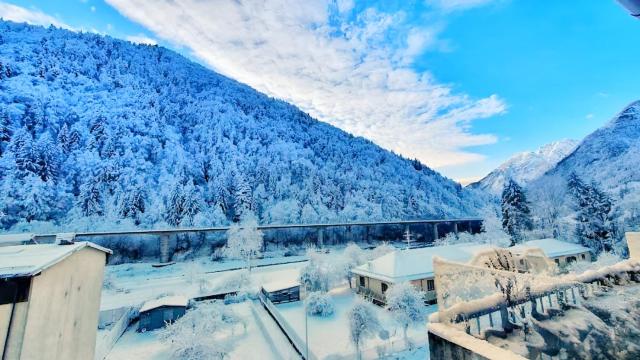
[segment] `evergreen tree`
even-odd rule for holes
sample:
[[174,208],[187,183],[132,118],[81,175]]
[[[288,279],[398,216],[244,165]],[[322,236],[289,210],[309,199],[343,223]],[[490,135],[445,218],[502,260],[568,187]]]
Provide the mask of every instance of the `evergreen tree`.
[[96,176],[92,176],[80,186],[80,192],[77,198],[77,204],[83,216],[101,215],[103,214],[102,205],[102,198],[100,188],[100,181]]
[[139,184],[135,184],[133,187],[122,192],[119,197],[120,200],[118,212],[122,218],[130,218],[134,219],[134,223],[139,226],[140,222],[140,215],[144,213],[146,209],[147,198],[147,194],[143,186]]
[[523,239],[524,232],[532,229],[532,222],[530,209],[524,192],[521,186],[511,179],[506,184],[502,193],[502,225],[504,229],[511,237],[511,246]]
[[35,157],[37,169],[37,173],[44,182],[50,181],[54,181],[58,175],[60,164],[60,156],[58,147],[54,143],[49,134],[45,133],[37,142],[35,148]]
[[37,167],[34,152],[33,140],[28,131],[21,127],[15,134],[9,147],[12,152],[14,153],[16,166],[18,173],[25,175],[28,173],[37,173]]
[[245,214],[254,212],[254,205],[252,193],[251,189],[248,183],[245,179],[243,175],[237,172],[234,178],[234,204],[235,212],[233,220],[235,223],[241,220]]
[[69,152],[71,148],[70,145],[70,135],[68,127],[66,123],[63,125],[58,133],[57,139],[60,147],[65,154]]
[[12,135],[10,118],[7,112],[3,110],[0,110],[0,157],[4,152],[4,143],[9,143]]
[[194,216],[200,212],[203,206],[203,203],[200,194],[192,184],[185,185],[177,184],[172,190],[167,200],[165,218],[168,224],[176,227],[180,225],[191,225],[193,221]]
[[576,215],[576,236],[584,246],[588,247],[597,254],[603,251],[608,251],[612,250],[613,244],[613,237],[615,229],[612,219],[612,215],[613,204],[611,198],[605,193],[599,189],[596,183],[588,184],[584,183],[574,172],[569,176],[568,183],[568,189],[574,200]]

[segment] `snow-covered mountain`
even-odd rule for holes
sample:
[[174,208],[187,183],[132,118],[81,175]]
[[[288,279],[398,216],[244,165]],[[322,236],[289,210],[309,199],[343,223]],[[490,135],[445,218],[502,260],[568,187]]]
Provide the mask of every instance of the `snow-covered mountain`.
[[523,186],[545,174],[549,170],[551,169],[574,150],[578,142],[574,140],[567,139],[545,145],[534,151],[518,153],[512,157],[479,181],[468,185],[472,188],[481,189],[495,195],[499,196],[502,192],[504,185],[508,179],[512,179]]
[[290,104],[276,100],[194,63],[173,52],[158,46],[139,45],[98,35],[0,21],[0,228],[17,229],[65,226],[66,230],[107,227],[200,226],[227,223],[250,211],[258,216],[261,223],[283,223],[416,218],[472,215],[484,202],[484,194],[463,188],[417,161],[405,159],[362,139],[314,119]]
[[548,176],[560,176],[566,180],[573,171],[584,181],[589,182],[595,181],[599,187],[611,195],[618,202],[618,206],[626,211],[630,209],[640,209],[640,101],[636,101],[627,106],[608,123],[585,138],[570,155],[563,159],[552,169],[548,172]]

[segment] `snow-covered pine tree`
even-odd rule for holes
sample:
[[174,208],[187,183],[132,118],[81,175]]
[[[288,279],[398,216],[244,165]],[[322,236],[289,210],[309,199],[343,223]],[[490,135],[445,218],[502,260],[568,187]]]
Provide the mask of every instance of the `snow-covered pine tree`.
[[233,220],[235,222],[239,221],[248,213],[252,213],[254,210],[254,205],[251,188],[249,184],[246,180],[244,176],[240,172],[236,172],[234,179],[234,206],[235,212]]
[[4,110],[0,108],[0,157],[4,152],[5,144],[10,142],[12,134],[11,126],[11,122],[8,113]]
[[57,140],[60,147],[65,154],[69,152],[70,150],[70,136],[68,127],[66,123],[65,122],[59,131],[57,136]]
[[103,214],[102,203],[102,198],[100,188],[100,180],[95,176],[90,176],[85,182],[80,185],[79,193],[77,199],[77,205],[83,216],[101,215]]
[[523,239],[524,232],[532,229],[532,222],[530,209],[524,191],[520,185],[511,178],[506,184],[502,193],[502,200],[501,204],[502,210],[502,225],[505,230],[511,237],[511,244],[512,246]]
[[25,128],[20,128],[14,135],[9,148],[15,154],[15,161],[17,170],[19,174],[25,175],[29,173],[37,173],[37,167],[34,154],[33,144],[33,140],[29,132]]
[[58,174],[60,163],[60,152],[58,147],[54,143],[49,134],[45,133],[37,142],[35,148],[35,154],[38,174],[43,181],[55,181]]
[[599,189],[596,183],[588,184],[584,183],[574,172],[569,176],[568,183],[568,192],[573,196],[576,215],[576,235],[582,244],[598,254],[603,251],[611,251],[613,247],[613,242],[615,227],[612,217],[613,204],[611,198],[605,193]]

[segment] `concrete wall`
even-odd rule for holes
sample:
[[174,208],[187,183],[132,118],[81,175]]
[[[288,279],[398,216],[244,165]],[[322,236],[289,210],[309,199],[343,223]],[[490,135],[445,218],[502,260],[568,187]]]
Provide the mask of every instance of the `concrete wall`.
[[629,255],[630,259],[640,260],[640,232],[627,232],[625,235],[627,242],[627,243],[629,250]]
[[[18,340],[6,359],[53,360],[80,359],[93,359],[98,321],[101,290],[106,254],[90,247],[86,247],[63,260],[32,279],[31,292],[29,297],[27,314],[23,322],[24,334],[20,345]],[[14,338],[12,329],[12,342]]]

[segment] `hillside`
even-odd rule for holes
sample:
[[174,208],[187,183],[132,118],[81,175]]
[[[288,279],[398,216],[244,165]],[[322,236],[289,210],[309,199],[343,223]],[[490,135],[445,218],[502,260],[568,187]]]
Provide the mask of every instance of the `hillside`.
[[607,124],[586,137],[574,151],[548,172],[549,177],[556,176],[566,179],[573,172],[585,181],[589,182],[594,181],[605,191],[611,195],[623,212],[628,212],[622,216],[639,216],[640,204],[640,174],[638,170],[640,166],[640,132],[640,101],[636,101],[626,107]]
[[123,227],[198,226],[229,223],[247,212],[254,212],[262,223],[282,223],[417,218],[473,215],[483,202],[482,196],[464,188],[416,161],[404,159],[372,143],[315,120],[292,105],[266,96],[190,61],[162,47],[135,44],[102,36],[0,21],[0,228],[17,230],[59,227],[70,230]]
[[512,157],[479,181],[469,185],[469,187],[483,190],[497,196],[501,194],[505,183],[508,179],[512,179],[524,186],[543,175],[574,150],[577,144],[575,140],[566,139],[545,145],[535,151],[519,153]]

